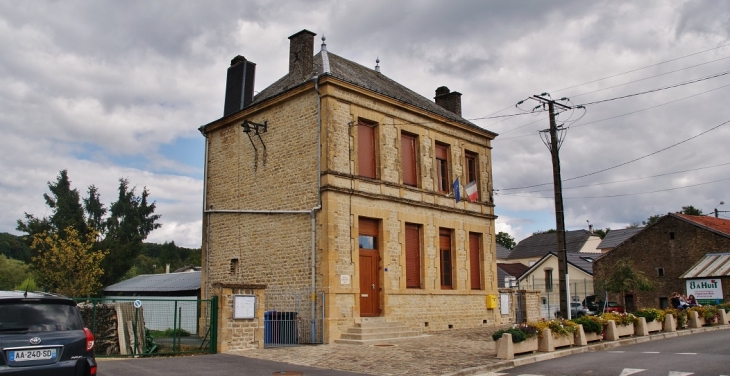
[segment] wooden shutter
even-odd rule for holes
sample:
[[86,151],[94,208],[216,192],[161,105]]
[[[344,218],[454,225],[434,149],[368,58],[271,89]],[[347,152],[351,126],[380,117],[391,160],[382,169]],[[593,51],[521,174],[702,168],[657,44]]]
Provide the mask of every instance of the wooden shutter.
[[361,121],[358,124],[358,175],[371,178],[376,178],[375,146],[375,126]]
[[358,221],[359,231],[359,235],[370,236],[378,237],[378,220],[376,219],[366,218],[360,217]]
[[470,279],[471,283],[470,285],[472,290],[477,290],[481,289],[481,260],[480,256],[481,242],[482,237],[477,233],[469,233],[469,245],[470,267]]
[[403,184],[413,186],[417,186],[418,180],[417,181],[416,156],[416,136],[403,133],[401,136],[401,153],[403,176]]
[[406,287],[411,288],[421,288],[420,283],[421,279],[420,274],[421,267],[420,236],[420,230],[418,225],[412,224],[405,224],[405,231],[406,265]]
[[448,146],[443,144],[438,144],[438,142],[435,146],[436,157],[437,159],[448,160]]
[[448,146],[446,145],[437,143],[435,146],[436,166],[437,172],[437,190],[446,193],[450,192],[450,186],[448,164]]

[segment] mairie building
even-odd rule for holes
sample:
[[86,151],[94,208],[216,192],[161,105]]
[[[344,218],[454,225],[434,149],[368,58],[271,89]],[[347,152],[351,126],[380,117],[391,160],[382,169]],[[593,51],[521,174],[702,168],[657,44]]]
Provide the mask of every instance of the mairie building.
[[[315,34],[304,29],[290,37],[289,72],[254,96],[255,69],[268,69],[237,55],[228,69],[223,117],[199,128],[206,140],[201,289],[203,297],[220,296],[218,343],[221,351],[263,347],[284,338],[299,343],[328,343],[346,340],[353,328],[364,325],[400,328],[414,333],[502,324],[503,316],[496,304],[498,293],[492,176],[491,143],[497,135],[461,117],[461,94],[434,83],[435,97],[429,100],[382,74],[379,66],[365,67],[328,51],[323,37],[319,52],[315,52]],[[294,329],[283,326],[290,320]]]

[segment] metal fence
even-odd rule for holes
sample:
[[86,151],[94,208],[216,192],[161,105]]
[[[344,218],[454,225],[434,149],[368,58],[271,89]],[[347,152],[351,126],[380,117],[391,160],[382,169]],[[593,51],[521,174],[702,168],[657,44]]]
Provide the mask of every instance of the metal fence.
[[323,344],[324,332],[324,292],[312,293],[308,291],[274,291],[266,290],[264,321],[264,348],[295,346],[305,344]]
[[[541,291],[541,318],[548,319],[556,318],[560,308],[560,301],[559,282],[556,278],[551,284],[546,284],[545,279],[535,278],[533,277],[520,282],[519,289],[537,290]],[[582,302],[587,295],[594,295],[594,289],[593,280],[585,279],[575,280],[571,278],[569,288],[570,298],[570,302]]]
[[216,353],[217,313],[218,305],[216,296],[209,300],[199,300],[195,298],[175,297],[136,298],[118,297],[104,298],[75,298],[81,311],[86,326],[95,334],[95,352],[97,356],[105,357],[148,356],[205,353]]

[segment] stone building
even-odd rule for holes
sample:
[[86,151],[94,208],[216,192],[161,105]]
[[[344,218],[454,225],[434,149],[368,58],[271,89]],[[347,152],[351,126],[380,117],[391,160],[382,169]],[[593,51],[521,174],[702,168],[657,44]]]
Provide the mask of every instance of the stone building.
[[[312,342],[331,342],[362,321],[397,322],[415,332],[500,324],[505,320],[493,303],[498,293],[492,191],[491,141],[497,136],[461,117],[461,94],[442,86],[435,90],[435,102],[425,98],[382,74],[379,67],[368,68],[328,52],[323,38],[320,52],[314,53],[314,33],[305,30],[290,36],[289,73],[253,96],[255,64],[238,55],[229,67],[224,116],[200,128],[206,139],[206,159],[203,234],[203,295],[220,295],[222,304],[219,337],[221,350],[261,347],[264,334],[262,317],[275,308],[269,303],[295,292],[313,293],[314,306],[296,311],[300,329],[312,328]],[[250,294],[257,298],[255,319],[232,319],[229,311],[235,294]]]
[[[669,299],[672,292],[686,293],[686,280],[681,277],[708,254],[729,252],[730,248],[730,220],[705,216],[693,216],[670,212],[651,225],[647,226],[595,260],[593,266],[594,280],[598,282],[606,279],[610,274],[614,265],[620,260],[629,260],[634,269],[643,273],[654,286],[654,291],[635,291],[626,295],[625,300],[626,309],[630,311],[643,308],[666,308],[669,304]],[[723,278],[722,285],[726,301],[730,296],[730,280]],[[617,294],[609,294],[609,300],[620,302],[622,297]],[[596,291],[596,295],[603,296],[604,291]]]

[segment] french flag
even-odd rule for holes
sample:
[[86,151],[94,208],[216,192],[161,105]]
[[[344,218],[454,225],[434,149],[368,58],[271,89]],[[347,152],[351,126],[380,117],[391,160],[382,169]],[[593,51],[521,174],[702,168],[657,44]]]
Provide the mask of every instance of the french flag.
[[475,202],[478,198],[478,192],[476,184],[476,181],[472,181],[465,186],[465,192],[469,201],[471,202]]

